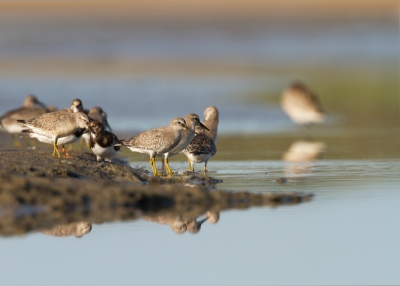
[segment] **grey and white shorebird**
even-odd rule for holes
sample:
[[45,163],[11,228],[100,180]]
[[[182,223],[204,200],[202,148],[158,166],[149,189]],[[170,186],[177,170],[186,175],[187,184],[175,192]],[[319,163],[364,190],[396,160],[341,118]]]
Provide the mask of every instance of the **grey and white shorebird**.
[[[95,120],[101,123],[103,128],[107,130],[112,131],[107,119],[107,114],[101,107],[97,106],[94,106],[96,107],[91,108],[89,112],[87,113],[91,121],[94,120]],[[91,148],[90,140],[91,134],[90,136],[90,132],[86,132],[88,133],[84,133],[82,137],[85,141],[89,149]]]
[[59,138],[66,137],[75,134],[83,128],[88,130],[89,121],[89,117],[82,112],[76,112],[74,113],[64,109],[57,111],[53,112],[44,114],[30,121],[22,120],[18,120],[19,123],[31,130],[31,132],[42,136],[51,137],[54,150],[52,155],[54,156],[57,154],[59,159],[61,157],[57,147],[58,142]]
[[[65,147],[65,145],[73,143],[77,141],[86,133],[89,131],[85,128],[80,128],[75,132],[67,136],[61,137],[58,139],[57,144],[62,146],[61,150],[65,155],[68,159],[70,156]],[[49,144],[53,144],[54,140],[53,138],[35,132],[31,129],[26,129],[22,133],[27,134],[30,138],[34,138],[43,143]],[[74,99],[72,102],[70,107],[63,109],[60,111],[74,113],[83,111],[83,105],[81,99]]]
[[315,123],[320,123],[324,122],[326,115],[320,103],[316,94],[307,87],[304,83],[300,82],[295,82],[284,90],[281,97],[281,106],[284,111],[295,124],[307,126],[311,125]]
[[215,145],[212,139],[206,135],[204,129],[200,126],[196,126],[196,135],[191,142],[183,152],[187,156],[189,164],[188,169],[194,173],[194,163],[200,163],[205,162],[204,169],[204,174],[208,173],[207,172],[207,164],[210,159],[216,154],[217,150]]
[[182,130],[182,134],[180,142],[179,142],[175,148],[174,148],[169,152],[164,154],[164,157],[162,162],[168,162],[168,158],[175,155],[180,153],[188,146],[195,136],[196,135],[195,130],[195,126],[200,126],[205,129],[210,130],[205,125],[201,123],[198,115],[194,113],[190,113],[186,115],[184,119],[188,129]]
[[97,161],[105,160],[106,161],[111,162],[113,157],[114,157],[118,154],[120,150],[120,146],[114,146],[118,141],[117,136],[110,132],[105,130],[105,128],[102,123],[96,120],[92,120],[89,124],[90,135],[90,139],[89,143],[92,151],[97,157]]
[[216,145],[217,139],[218,128],[219,120],[219,113],[218,109],[214,106],[208,106],[204,111],[204,119],[203,124],[208,127],[208,130],[205,130],[205,134],[211,138],[214,142]]
[[21,146],[17,139],[17,134],[22,132],[24,128],[18,123],[17,119],[25,120],[29,120],[39,116],[49,111],[45,105],[37,99],[37,97],[33,95],[28,95],[25,99],[22,107],[8,111],[0,117],[0,126],[7,132],[11,134],[13,138],[13,142],[15,146]]
[[[150,164],[154,175],[161,176],[162,174],[158,173],[156,168],[155,157],[158,155],[163,155],[168,159],[168,153],[172,151],[179,143],[182,137],[182,131],[186,130],[189,128],[183,118],[177,117],[170,122],[169,126],[165,126],[147,130],[127,140],[121,140],[113,146],[127,146],[132,152],[147,153],[150,157]],[[167,175],[171,177],[173,173],[170,168],[167,159],[165,162]]]

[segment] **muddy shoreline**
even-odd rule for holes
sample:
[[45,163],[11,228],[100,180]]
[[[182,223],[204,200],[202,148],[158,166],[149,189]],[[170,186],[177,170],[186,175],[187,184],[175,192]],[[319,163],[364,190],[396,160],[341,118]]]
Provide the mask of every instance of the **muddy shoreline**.
[[71,152],[72,158],[68,159],[52,157],[48,151],[4,149],[0,151],[0,236],[20,235],[32,231],[43,231],[61,224],[68,224],[85,221],[96,223],[137,219],[141,217],[171,219],[184,216],[196,218],[210,211],[216,213],[229,209],[243,209],[255,206],[273,206],[297,204],[312,199],[312,194],[294,193],[272,193],[254,194],[246,192],[234,192],[215,189],[215,184],[221,182],[211,177],[206,178],[198,175],[175,175],[171,178],[156,177],[146,170],[132,168],[122,160],[113,163],[97,162],[93,154],[87,153]]

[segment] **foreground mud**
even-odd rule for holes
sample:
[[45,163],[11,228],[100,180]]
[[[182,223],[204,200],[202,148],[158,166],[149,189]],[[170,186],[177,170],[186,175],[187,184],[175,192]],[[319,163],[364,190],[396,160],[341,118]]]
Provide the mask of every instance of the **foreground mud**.
[[45,152],[20,150],[0,150],[0,235],[4,236],[24,234],[31,231],[41,231],[46,234],[54,233],[58,236],[72,232],[89,232],[88,224],[144,218],[150,221],[171,222],[171,227],[176,227],[178,232],[183,227],[200,227],[195,218],[206,214],[207,219],[212,220],[223,210],[232,209],[243,209],[255,206],[270,206],[289,205],[309,201],[312,196],[308,194],[290,193],[271,193],[255,194],[244,192],[233,192],[217,190],[211,186],[219,182],[213,178],[206,178],[194,175],[177,175],[171,178],[155,177],[144,169],[132,169],[122,161],[115,163],[98,163],[93,155],[88,153],[71,153],[75,157],[68,159],[57,159]]

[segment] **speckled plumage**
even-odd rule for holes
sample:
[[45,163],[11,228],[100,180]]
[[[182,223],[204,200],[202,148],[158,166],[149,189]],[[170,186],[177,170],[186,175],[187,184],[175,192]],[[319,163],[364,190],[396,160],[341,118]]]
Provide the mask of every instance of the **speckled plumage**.
[[322,123],[325,119],[325,114],[319,101],[316,95],[304,84],[300,82],[296,82],[283,91],[281,99],[281,106],[284,111],[290,118],[294,123],[302,125],[307,125],[315,123]]
[[211,157],[215,155],[217,151],[215,144],[211,138],[207,136],[201,126],[196,126],[196,132],[197,134],[192,141],[188,146],[183,152],[187,157],[190,162],[189,165],[189,170],[194,171],[194,163],[200,163],[205,162],[204,170],[206,173],[207,164]]
[[188,128],[181,131],[181,138],[179,142],[168,154],[169,157],[177,154],[181,152],[188,146],[195,136],[196,135],[195,130],[196,126],[201,126],[206,129],[208,130],[207,126],[206,126],[201,123],[198,115],[193,113],[191,113],[186,115],[184,119]]

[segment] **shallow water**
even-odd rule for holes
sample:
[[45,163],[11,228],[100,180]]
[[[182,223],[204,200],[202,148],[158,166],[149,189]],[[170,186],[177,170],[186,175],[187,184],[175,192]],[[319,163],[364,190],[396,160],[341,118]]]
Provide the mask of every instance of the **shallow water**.
[[[398,160],[323,160],[305,163],[292,163],[281,161],[213,161],[209,163],[210,175],[225,181],[216,188],[260,192],[299,191],[315,194],[311,201],[297,205],[272,208],[253,208],[248,210],[221,212],[217,224],[204,223],[197,234],[175,234],[171,227],[143,220],[132,222],[93,225],[92,231],[80,239],[73,237],[65,238],[53,237],[38,233],[20,237],[3,239],[0,245],[2,256],[0,266],[6,274],[24,269],[24,276],[6,275],[1,278],[4,285],[21,285],[26,283],[27,276],[33,284],[45,281],[49,284],[70,285],[72,277],[78,277],[81,284],[91,283],[99,285],[132,283],[155,285],[167,283],[176,285],[235,284],[303,284],[396,284],[400,278],[397,268],[400,252],[397,246],[400,238],[398,212],[400,205],[400,195],[398,191],[400,164]],[[176,169],[184,170],[187,164],[177,162],[170,165]],[[275,180],[284,177],[288,179],[286,183],[280,184]],[[148,162],[135,162],[134,165],[146,166]]]

